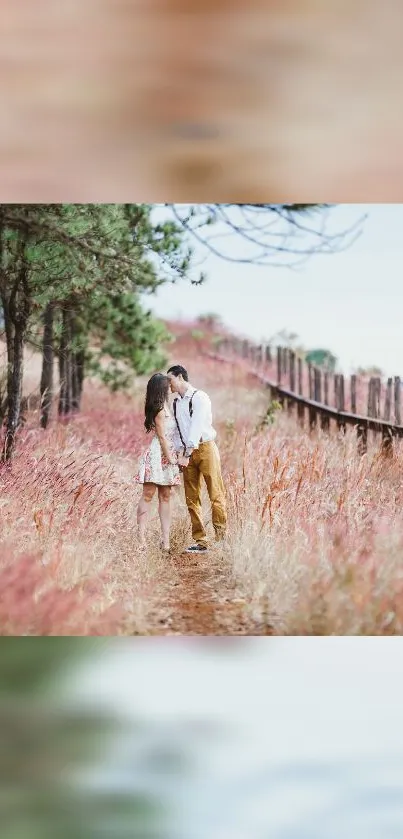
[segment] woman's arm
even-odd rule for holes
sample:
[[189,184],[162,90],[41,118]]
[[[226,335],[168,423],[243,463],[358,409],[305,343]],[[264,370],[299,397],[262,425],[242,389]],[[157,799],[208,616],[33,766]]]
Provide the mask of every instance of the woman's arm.
[[155,421],[156,433],[160,443],[163,455],[164,455],[171,465],[176,465],[176,460],[174,459],[170,450],[167,438],[165,434],[165,421],[164,410],[162,410],[156,415]]

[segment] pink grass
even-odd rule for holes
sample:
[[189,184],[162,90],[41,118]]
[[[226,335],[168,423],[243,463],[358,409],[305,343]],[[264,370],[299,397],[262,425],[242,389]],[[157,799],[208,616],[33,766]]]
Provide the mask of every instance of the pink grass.
[[[235,588],[235,596],[245,602],[245,631],[253,632],[257,622],[280,634],[401,634],[403,630],[403,458],[401,446],[396,445],[393,459],[385,462],[373,440],[365,457],[359,458],[353,432],[343,435],[302,432],[287,414],[275,413],[274,423],[259,431],[258,427],[268,408],[268,394],[242,365],[219,364],[204,355],[214,344],[214,333],[205,330],[202,347],[191,334],[199,325],[175,326],[179,339],[169,347],[170,361],[185,363],[193,383],[208,390],[212,398],[228,498],[229,531],[222,572]],[[0,606],[1,634],[58,635],[134,634],[158,631],[167,591],[175,583],[174,570],[159,558],[156,509],[150,527],[150,551],[145,558],[138,552],[135,533],[135,514],[139,491],[133,484],[139,454],[146,443],[142,412],[145,381],[138,381],[129,396],[112,395],[95,383],[87,383],[82,413],[67,425],[53,422],[47,433],[37,429],[37,417],[32,414],[18,438],[16,457],[10,466],[0,468],[0,583],[2,594]],[[188,527],[183,498],[175,500],[172,539],[179,550],[187,537]]]

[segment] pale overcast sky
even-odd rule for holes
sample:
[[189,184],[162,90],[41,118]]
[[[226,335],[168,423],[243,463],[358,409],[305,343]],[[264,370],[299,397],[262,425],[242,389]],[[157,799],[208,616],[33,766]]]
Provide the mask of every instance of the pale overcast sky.
[[298,334],[303,344],[311,348],[324,346],[334,352],[347,373],[351,367],[377,364],[389,375],[403,374],[403,331],[401,327],[403,312],[403,204],[388,205],[340,205],[332,210],[332,224],[335,231],[347,227],[365,213],[369,213],[361,237],[350,249],[341,253],[313,256],[301,271],[295,272],[286,269],[229,263],[211,255],[202,266],[209,276],[206,284],[197,287],[185,282],[164,286],[150,302],[153,309],[158,316],[191,318],[205,312],[217,312],[234,331],[258,339],[268,338],[283,328]]

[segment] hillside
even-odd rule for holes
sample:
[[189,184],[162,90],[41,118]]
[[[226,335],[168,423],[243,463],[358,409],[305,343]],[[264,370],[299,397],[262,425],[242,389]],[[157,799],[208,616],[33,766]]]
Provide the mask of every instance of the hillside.
[[35,413],[30,414],[21,434],[15,461],[1,472],[1,583],[4,594],[0,608],[2,634],[62,635],[115,634],[401,634],[403,625],[402,546],[402,457],[399,447],[389,462],[380,457],[378,445],[370,441],[366,456],[359,458],[353,432],[331,436],[303,431],[286,412],[274,411],[262,427],[261,422],[268,409],[268,394],[240,363],[224,364],[205,355],[216,347],[217,330],[193,324],[169,324],[177,339],[169,346],[170,361],[187,365],[192,382],[211,393],[228,498],[229,532],[225,550],[211,550],[207,557],[189,557],[181,554],[189,539],[188,519],[181,489],[174,501],[173,555],[168,562],[159,555],[156,510],[150,529],[150,549],[145,556],[137,548],[135,518],[139,490],[132,481],[144,440],[142,409],[145,381],[136,379],[130,394],[111,395],[95,381],[87,384],[81,414],[70,424],[54,423],[46,433],[39,430]]

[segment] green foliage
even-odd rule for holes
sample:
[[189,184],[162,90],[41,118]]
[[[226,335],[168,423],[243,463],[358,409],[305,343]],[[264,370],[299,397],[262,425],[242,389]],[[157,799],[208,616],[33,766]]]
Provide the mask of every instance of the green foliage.
[[337,357],[332,354],[329,350],[325,349],[314,349],[306,352],[305,357],[306,362],[318,367],[322,367],[329,371],[334,372],[337,364]]
[[277,415],[282,409],[281,403],[276,400],[272,400],[264,416],[260,421],[256,430],[260,431],[269,426],[273,425],[276,419]]
[[52,679],[56,678],[58,673],[71,663],[75,663],[78,657],[90,655],[95,643],[99,647],[103,642],[99,640],[87,639],[80,640],[75,638],[50,638],[33,642],[28,638],[0,638],[0,697],[9,694],[13,696],[32,696],[41,690],[49,687]]
[[97,375],[114,390],[128,386],[133,373],[146,374],[164,365],[166,359],[160,347],[171,339],[162,325],[142,305],[142,294],[154,292],[161,283],[186,276],[192,261],[192,250],[186,245],[184,228],[171,219],[157,224],[152,222],[152,204],[33,205],[0,205],[0,226],[2,234],[2,258],[1,300],[4,304],[6,319],[10,315],[8,303],[13,296],[13,289],[23,253],[27,271],[27,283],[19,288],[18,305],[25,304],[28,320],[24,327],[25,338],[37,349],[41,346],[43,312],[49,302],[55,305],[54,334],[54,350],[59,353],[61,334],[61,311],[67,308],[74,316],[74,335],[68,337],[68,351],[85,353],[86,371]]
[[133,373],[145,375],[164,366],[167,358],[160,348],[172,338],[162,323],[154,319],[151,313],[142,308],[137,294],[132,292],[124,292],[119,294],[99,295],[89,303],[85,313],[86,323],[96,348],[87,349],[88,369],[95,373],[113,390],[130,386]]
[[211,340],[212,346],[216,348],[217,349],[221,346],[224,340],[225,339],[221,336],[217,335],[213,335]]
[[225,423],[225,437],[227,442],[231,441],[236,435],[236,425],[235,420],[231,419],[227,419]]
[[191,337],[196,341],[201,341],[205,338],[205,333],[201,330],[194,329],[191,333]]

